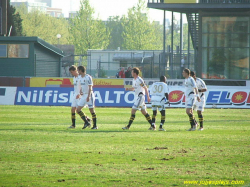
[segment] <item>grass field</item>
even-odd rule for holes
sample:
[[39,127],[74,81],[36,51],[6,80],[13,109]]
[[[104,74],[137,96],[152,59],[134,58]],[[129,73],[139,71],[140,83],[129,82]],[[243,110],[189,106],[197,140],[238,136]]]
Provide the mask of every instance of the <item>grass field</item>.
[[[250,186],[250,110],[244,109],[207,109],[204,114],[205,120],[205,131],[188,132],[189,122],[184,109],[167,109],[165,126],[166,132],[148,131],[149,126],[143,115],[137,112],[136,119],[128,132],[120,129],[127,124],[130,114],[130,108],[96,108],[99,129],[94,131],[89,129],[82,130],[82,122],[77,115],[77,128],[68,131],[67,127],[71,124],[69,107],[6,106],[0,106],[0,186],[49,186],[152,186]],[[153,113],[149,108],[149,114]],[[87,109],[83,110],[88,114]],[[160,117],[158,113],[158,122]]]

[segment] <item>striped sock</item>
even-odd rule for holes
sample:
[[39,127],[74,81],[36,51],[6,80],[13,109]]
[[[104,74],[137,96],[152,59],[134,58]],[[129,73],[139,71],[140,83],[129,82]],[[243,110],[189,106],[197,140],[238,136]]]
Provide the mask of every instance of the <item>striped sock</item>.
[[72,126],[76,126],[75,125],[76,118],[75,113],[71,113]]
[[86,123],[88,123],[88,122],[86,118],[88,117],[86,116],[85,115],[81,110],[79,113],[78,111],[78,113],[82,120]]
[[129,128],[133,122],[135,118],[135,114],[131,114],[131,115],[128,126]]

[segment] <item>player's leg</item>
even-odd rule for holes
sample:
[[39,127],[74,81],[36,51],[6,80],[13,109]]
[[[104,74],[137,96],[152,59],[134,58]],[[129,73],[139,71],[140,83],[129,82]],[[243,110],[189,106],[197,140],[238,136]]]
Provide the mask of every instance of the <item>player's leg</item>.
[[191,127],[188,131],[192,131],[197,129],[196,128],[195,118],[193,114],[193,109],[191,108],[186,108],[186,112],[189,117],[189,120]]
[[83,129],[87,127],[90,127],[90,124],[88,119],[90,119],[85,115],[86,114],[82,112],[82,108],[86,105],[86,96],[83,96],[79,102],[78,101],[77,112],[81,118],[84,122],[84,124]]
[[86,114],[82,112],[82,110],[83,106],[78,106],[77,108],[77,112],[81,118],[85,123],[89,123],[88,119],[87,121],[88,117],[85,115]]
[[[78,99],[73,99],[71,105],[71,117],[72,125],[67,128],[74,129],[75,127],[76,116],[75,116],[77,104]],[[73,96],[74,98],[76,97],[74,96]]]
[[203,130],[203,121],[204,123],[203,115],[205,104],[205,98],[203,97],[199,103],[198,101],[197,108],[197,113],[199,118],[200,128],[197,130]]
[[93,123],[93,127],[90,129],[98,129],[97,124],[97,116],[95,112],[95,109],[93,108],[89,108],[89,110],[92,116]]
[[160,108],[159,109],[159,110],[161,114],[161,121],[159,129],[159,131],[165,131],[165,128],[164,130],[163,126],[165,122],[165,116],[166,118],[165,114],[165,110],[164,106]]
[[75,116],[76,108],[77,107],[71,107],[71,117],[72,125],[69,127],[67,128],[75,128],[76,114]]
[[157,114],[157,106],[155,102],[152,102],[152,109],[153,113],[152,118],[152,124],[155,125],[156,118]]
[[89,102],[87,104],[90,112],[92,116],[93,123],[93,127],[90,129],[98,129],[97,124],[97,116],[95,112],[95,99],[94,94],[91,94],[91,96]]
[[152,124],[155,124],[156,120],[157,112],[157,108],[156,107],[152,107],[153,112],[152,119]]
[[195,98],[193,97],[189,97],[187,98],[186,99],[186,104],[185,102],[186,108],[186,113],[189,117],[189,120],[191,127],[188,131],[191,131],[196,130],[196,123],[195,118],[193,114],[193,107],[195,102]]
[[122,128],[124,130],[129,129],[133,122],[135,118],[136,111],[139,109],[135,108],[132,107],[131,114],[128,124],[128,125]]
[[198,109],[197,113],[199,118],[200,127],[199,130],[203,130],[203,116],[202,111],[199,111]]
[[154,123],[153,125],[151,118],[146,109],[146,106],[145,104],[145,108],[144,106],[141,110],[142,115],[143,114],[150,125],[149,131],[150,130],[155,130],[156,128]]
[[152,124],[155,125],[157,113],[157,110],[158,106],[157,108],[158,103],[154,101],[152,103],[152,109],[153,113],[152,118]]
[[126,126],[121,129],[125,130],[129,129],[133,122],[135,118],[135,114],[137,110],[139,110],[140,107],[142,102],[143,102],[143,97],[141,96],[137,96],[136,100],[132,107],[130,119],[127,126]]

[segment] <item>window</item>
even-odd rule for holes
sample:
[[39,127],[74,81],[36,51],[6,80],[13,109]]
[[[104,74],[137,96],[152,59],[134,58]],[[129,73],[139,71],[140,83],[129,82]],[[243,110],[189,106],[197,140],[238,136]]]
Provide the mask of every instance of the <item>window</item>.
[[249,73],[250,41],[250,17],[227,17],[224,16],[220,17],[203,17],[202,20],[202,78],[221,79],[249,79]]
[[0,58],[6,58],[7,56],[7,45],[5,44],[0,44]]
[[8,44],[8,58],[28,58],[29,56],[29,45],[27,44]]

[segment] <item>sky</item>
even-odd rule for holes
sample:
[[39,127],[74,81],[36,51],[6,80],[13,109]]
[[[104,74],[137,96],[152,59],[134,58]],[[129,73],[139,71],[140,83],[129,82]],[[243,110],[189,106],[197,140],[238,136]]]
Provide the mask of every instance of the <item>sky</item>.
[[[127,10],[137,4],[138,0],[90,0],[91,7],[92,6],[95,10],[96,14],[95,16],[100,18],[102,20],[107,20],[108,17],[113,16],[117,16],[117,15],[121,16],[127,13]],[[64,0],[62,4],[62,0],[52,0],[52,6],[55,8],[62,8],[64,13],[65,17],[68,17],[68,12],[71,11],[78,11],[80,6],[80,0],[71,0],[72,4],[71,2],[70,4],[70,0]],[[159,21],[161,24],[163,21],[163,10],[149,9],[149,17],[151,21]],[[171,19],[171,14],[167,12],[167,18]]]

